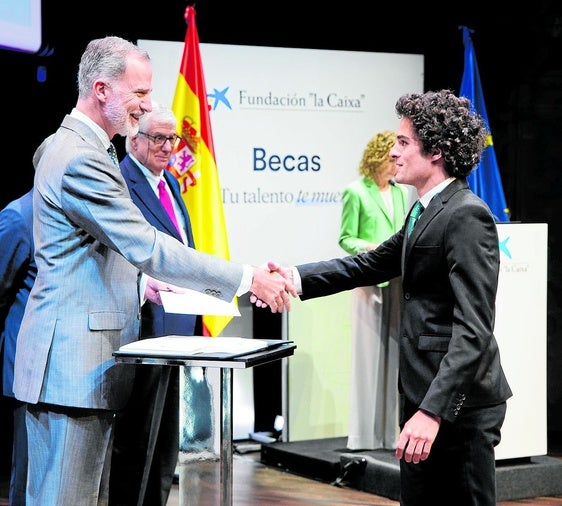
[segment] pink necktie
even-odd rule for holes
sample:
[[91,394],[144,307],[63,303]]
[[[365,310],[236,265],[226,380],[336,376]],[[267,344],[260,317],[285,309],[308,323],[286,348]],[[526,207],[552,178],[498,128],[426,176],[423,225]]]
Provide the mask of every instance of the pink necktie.
[[172,202],[169,194],[166,188],[166,183],[162,178],[158,184],[159,194],[159,198],[162,205],[166,211],[179,234],[181,235],[180,228],[177,221]]

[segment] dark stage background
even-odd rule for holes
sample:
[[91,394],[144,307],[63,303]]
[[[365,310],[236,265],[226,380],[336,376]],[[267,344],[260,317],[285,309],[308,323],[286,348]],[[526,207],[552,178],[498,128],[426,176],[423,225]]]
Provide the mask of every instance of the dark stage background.
[[[561,233],[553,218],[561,212],[562,116],[562,2],[538,0],[518,9],[507,3],[505,10],[488,1],[396,3],[348,0],[331,9],[327,3],[314,1],[288,2],[229,2],[225,0],[203,0],[196,3],[198,32],[202,43],[235,44],[361,51],[423,54],[425,58],[425,89],[450,88],[458,92],[461,81],[464,57],[460,25],[471,27],[497,157],[513,221],[549,223],[548,325],[548,414],[549,448],[561,447],[562,423],[562,302]],[[43,46],[37,56],[0,49],[0,88],[5,110],[1,138],[5,182],[0,191],[0,208],[32,186],[32,154],[43,138],[54,131],[76,102],[76,74],[79,57],[90,39],[108,35],[119,35],[131,40],[148,39],[184,41],[186,27],[183,15],[187,3],[183,0],[142,3],[116,1],[102,4],[43,0]],[[46,68],[46,82],[38,82],[37,74],[40,65]],[[533,346],[534,336],[529,335],[529,346]]]

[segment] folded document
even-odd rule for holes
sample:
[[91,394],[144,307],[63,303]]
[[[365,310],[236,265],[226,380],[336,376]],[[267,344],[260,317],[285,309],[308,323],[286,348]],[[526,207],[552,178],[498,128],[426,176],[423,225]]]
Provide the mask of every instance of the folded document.
[[118,354],[150,356],[173,356],[180,357],[208,355],[215,356],[234,357],[270,348],[288,342],[279,340],[265,340],[235,337],[209,337],[189,336],[170,335],[166,336],[144,339],[121,346],[118,350]]
[[215,297],[189,289],[183,289],[184,293],[164,292],[160,292],[163,305],[165,311],[171,313],[205,315],[228,316],[241,316],[237,306],[235,302],[227,302]]

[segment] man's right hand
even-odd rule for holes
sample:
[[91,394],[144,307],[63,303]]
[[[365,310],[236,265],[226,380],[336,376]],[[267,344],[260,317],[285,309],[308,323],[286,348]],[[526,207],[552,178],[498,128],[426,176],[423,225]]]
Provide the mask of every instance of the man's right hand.
[[[289,295],[296,297],[297,293],[292,281],[288,276],[283,276],[284,272],[279,271],[280,266],[272,262],[268,262],[267,267],[254,267],[253,280],[250,290],[251,292],[250,301],[258,307],[270,307],[273,313],[281,312],[285,309],[290,312],[290,299]],[[270,264],[275,267],[279,267],[279,269],[271,269]]]
[[[265,267],[260,267],[271,275],[279,275],[286,281],[286,292],[281,294],[280,295],[283,301],[283,306],[290,312],[290,301],[287,292],[291,294],[293,297],[297,297],[297,292],[293,284],[293,275],[291,269],[282,267],[281,265],[273,261],[268,261]],[[260,308],[264,308],[270,306],[272,312],[281,312],[283,308],[282,306],[279,310],[278,300],[275,301],[275,308],[256,292],[251,288],[250,302]]]

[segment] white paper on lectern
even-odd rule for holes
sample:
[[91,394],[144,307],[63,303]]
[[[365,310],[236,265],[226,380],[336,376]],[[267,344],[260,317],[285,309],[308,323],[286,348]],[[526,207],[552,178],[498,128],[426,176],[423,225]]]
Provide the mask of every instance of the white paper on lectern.
[[123,352],[143,355],[144,354],[171,355],[177,356],[184,355],[193,355],[215,353],[222,353],[236,355],[249,353],[265,349],[269,346],[269,342],[264,340],[236,337],[210,337],[188,336],[170,335],[154,338],[149,338],[136,341],[120,347],[118,351]]
[[211,296],[189,289],[184,289],[185,293],[164,292],[160,292],[163,305],[165,311],[171,313],[222,316],[241,316],[237,306],[234,302],[226,302],[215,297]]

